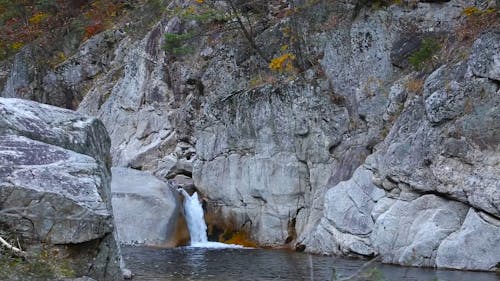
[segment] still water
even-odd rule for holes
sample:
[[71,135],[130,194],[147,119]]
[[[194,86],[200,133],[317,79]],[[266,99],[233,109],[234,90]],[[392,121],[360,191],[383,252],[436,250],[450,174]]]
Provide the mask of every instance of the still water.
[[[344,259],[278,250],[250,249],[218,249],[185,247],[172,249],[159,249],[140,247],[126,247],[121,250],[128,268],[134,273],[134,280],[150,281],[154,280],[171,281],[193,280],[200,281],[269,281],[274,280],[313,281],[331,281],[334,273],[340,279],[352,275],[362,265],[364,261]],[[363,277],[354,280],[421,281],[500,281],[500,275],[492,273],[468,272],[402,267],[378,264],[372,264],[363,275],[369,274],[371,279]]]

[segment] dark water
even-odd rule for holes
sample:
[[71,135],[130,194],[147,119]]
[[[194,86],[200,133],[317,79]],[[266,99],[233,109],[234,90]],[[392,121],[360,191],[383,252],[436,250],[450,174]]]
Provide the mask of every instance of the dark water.
[[[352,275],[364,262],[362,261],[312,255],[287,251],[255,249],[216,249],[194,248],[158,249],[139,247],[125,247],[123,253],[127,266],[134,274],[134,280],[166,280],[229,281],[259,281],[278,280],[331,281],[334,269],[337,277],[341,278]],[[468,272],[402,267],[378,264],[374,264],[362,273],[360,278],[354,280],[435,281],[495,281],[500,280],[500,275],[492,273]]]

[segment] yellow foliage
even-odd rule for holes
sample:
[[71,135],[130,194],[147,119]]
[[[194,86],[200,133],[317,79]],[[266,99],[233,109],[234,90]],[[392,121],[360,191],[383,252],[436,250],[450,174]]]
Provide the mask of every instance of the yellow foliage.
[[49,15],[45,13],[42,12],[38,12],[28,19],[29,23],[32,24],[38,24],[45,20]]
[[55,67],[66,60],[67,60],[67,57],[64,52],[60,51],[61,52],[57,52],[52,58],[50,62],[50,65],[53,67]]
[[491,14],[495,12],[495,9],[493,8],[489,8],[485,10],[481,10],[477,7],[473,6],[471,6],[464,8],[463,11],[464,14],[469,17],[475,16],[479,16]]
[[185,13],[188,14],[194,14],[196,10],[195,11],[195,7],[191,6],[190,6],[186,9]]
[[480,12],[479,8],[478,8],[474,6],[469,6],[471,7],[467,7],[463,9],[463,13],[467,16],[471,16],[479,14]]
[[24,45],[24,43],[20,42],[16,42],[11,44],[11,49],[15,51],[17,51],[21,49]]
[[204,3],[204,0],[196,0],[196,2],[200,4]]
[[296,58],[294,54],[286,53],[276,58],[272,59],[269,65],[269,68],[274,71],[283,72],[293,72],[294,68],[293,63]]

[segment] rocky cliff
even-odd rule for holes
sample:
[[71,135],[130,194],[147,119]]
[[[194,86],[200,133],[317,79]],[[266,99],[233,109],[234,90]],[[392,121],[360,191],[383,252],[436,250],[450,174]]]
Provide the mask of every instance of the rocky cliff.
[[[68,60],[43,74],[46,78],[31,82],[25,73],[31,62],[22,58],[31,48],[26,47],[16,56],[5,77],[3,95],[27,94],[15,88],[21,81],[37,89],[64,89],[79,100],[78,111],[101,118],[110,135],[113,165],[150,171],[158,176],[185,186],[195,186],[204,196],[210,228],[223,237],[242,230],[261,245],[290,247],[317,253],[365,256],[381,255],[385,262],[409,265],[488,270],[495,270],[500,262],[500,94],[500,34],[497,3],[493,1],[456,0],[444,1],[350,1],[267,1],[262,7],[239,5],[239,14],[252,28],[250,41],[236,24],[238,18],[225,16],[232,11],[227,1],[217,1],[209,8],[216,12],[206,16],[202,1],[174,1],[164,4],[164,16],[142,37],[132,36],[124,24],[92,37]],[[269,70],[271,58],[288,58],[291,66]],[[186,42],[171,42],[176,36],[201,32],[203,36],[190,36]],[[168,49],[168,44],[184,48]]]

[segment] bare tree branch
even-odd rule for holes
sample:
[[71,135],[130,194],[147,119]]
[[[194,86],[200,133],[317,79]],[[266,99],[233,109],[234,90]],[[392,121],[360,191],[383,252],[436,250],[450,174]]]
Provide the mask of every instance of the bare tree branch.
[[0,236],[0,243],[8,249],[16,253],[24,256],[26,254],[19,246],[19,248],[12,245],[5,240]]
[[269,60],[267,57],[262,51],[256,44],[254,37],[250,30],[245,26],[239,13],[238,9],[234,3],[233,0],[226,0],[230,7],[240,28],[250,45],[262,59],[267,62],[268,64]]

